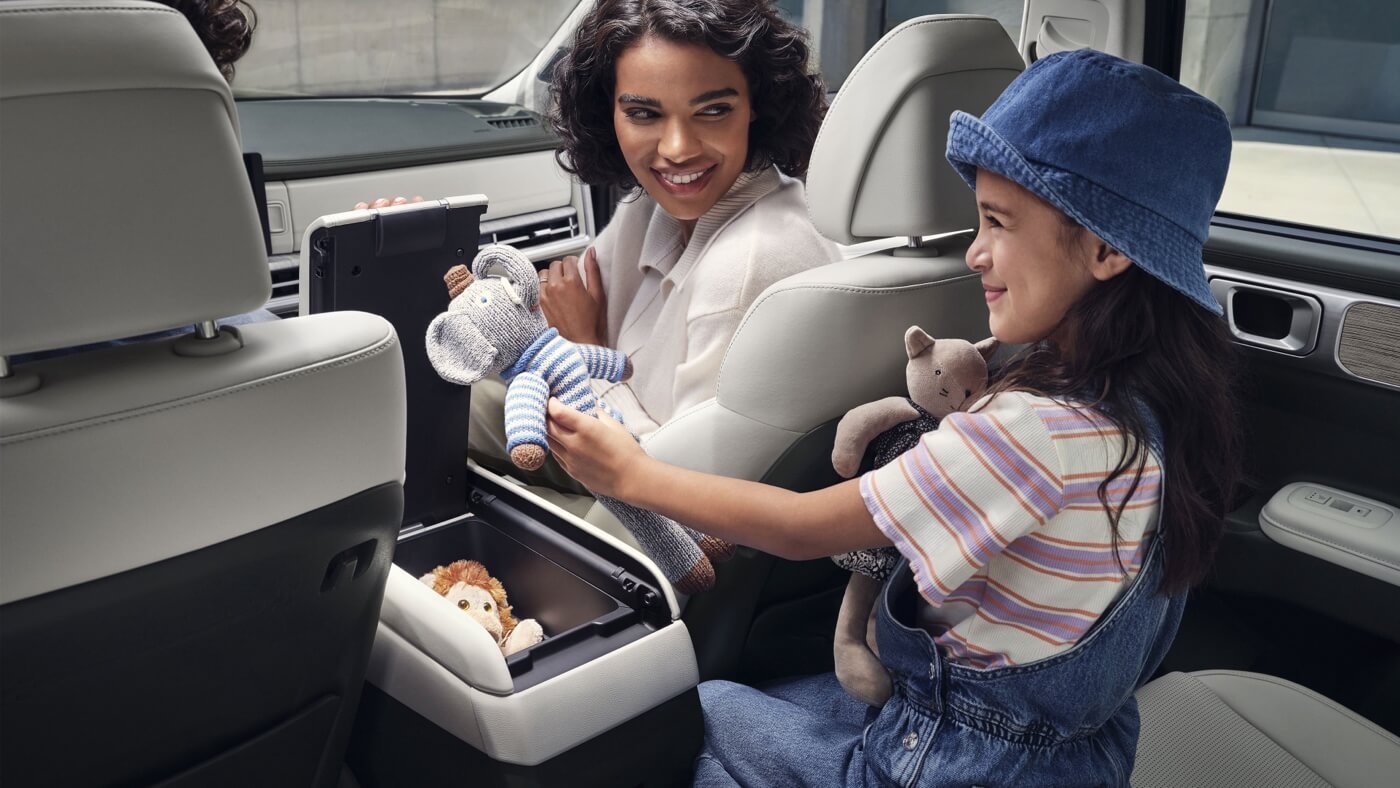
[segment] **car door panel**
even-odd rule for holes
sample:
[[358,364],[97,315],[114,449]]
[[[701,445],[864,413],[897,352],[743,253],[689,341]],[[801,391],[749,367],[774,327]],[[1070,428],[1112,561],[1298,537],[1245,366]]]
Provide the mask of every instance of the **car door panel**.
[[[1241,411],[1245,434],[1245,491],[1231,516],[1208,583],[1194,594],[1166,669],[1239,668],[1280,675],[1323,692],[1393,731],[1400,727],[1400,587],[1316,554],[1329,551],[1295,549],[1298,540],[1273,538],[1261,525],[1262,511],[1272,496],[1291,483],[1305,482],[1396,507],[1400,502],[1400,309],[1400,245],[1373,239],[1254,223],[1255,227],[1225,226],[1214,228],[1204,257],[1216,293],[1225,302],[1237,339],[1241,363]],[[1324,531],[1318,536],[1340,550],[1357,550],[1358,541]],[[1230,303],[1230,287],[1251,293],[1255,300]],[[1357,527],[1338,520],[1337,529]],[[1251,224],[1225,219],[1224,225]],[[1301,328],[1314,321],[1312,334]]]

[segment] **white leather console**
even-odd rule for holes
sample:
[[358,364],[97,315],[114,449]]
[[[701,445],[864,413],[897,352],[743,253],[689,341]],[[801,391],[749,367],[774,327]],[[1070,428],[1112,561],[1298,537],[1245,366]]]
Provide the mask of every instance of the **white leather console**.
[[[564,511],[547,506],[544,515],[563,524],[559,535],[568,540],[575,526],[579,543],[592,541],[595,552],[624,552],[639,571],[653,575],[645,580],[661,591],[656,600],[656,616],[666,623],[631,639],[615,636],[565,644],[565,648],[535,660],[534,671],[550,659],[563,659],[570,666],[534,684],[513,676],[506,659],[484,629],[463,620],[463,615],[399,564],[391,569],[367,676],[370,683],[443,730],[498,762],[534,767],[688,691],[698,683],[698,668],[689,633],[678,617],[678,607],[668,585],[649,559]],[[502,560],[500,573],[509,590],[513,579],[521,580],[515,591],[535,593],[533,601],[511,592],[511,602],[520,618],[539,615],[543,597],[574,593],[572,588],[535,581],[532,588],[526,564],[538,555],[514,562]],[[465,556],[444,541],[431,560],[442,564],[463,557],[478,557],[491,568],[496,562],[488,555]],[[499,477],[473,466],[473,473],[500,484],[492,488],[494,496],[527,498]],[[615,601],[604,602],[615,609],[574,629],[589,629],[623,609]],[[471,515],[434,527],[439,529],[472,528]],[[549,638],[567,638],[571,635],[543,621]],[[491,544],[478,540],[457,542],[488,553]],[[403,562],[408,553],[402,541],[395,561]],[[509,537],[524,537],[512,527],[502,527]],[[590,593],[602,584],[598,578],[590,578]],[[540,506],[533,496],[527,496],[531,506]]]
[[[688,631],[679,620],[647,637],[599,657],[559,677],[517,693],[499,695],[469,683],[438,661],[439,652],[428,654],[381,620],[369,667],[369,681],[452,735],[499,761],[528,766],[537,765],[684,692],[698,683],[698,671]],[[499,652],[443,659],[458,666],[470,661],[505,663]],[[385,605],[393,593],[391,584]]]
[[1316,483],[1299,482],[1290,484],[1278,491],[1263,508],[1259,520],[1263,532],[1277,543],[1400,587],[1400,514],[1384,503]]

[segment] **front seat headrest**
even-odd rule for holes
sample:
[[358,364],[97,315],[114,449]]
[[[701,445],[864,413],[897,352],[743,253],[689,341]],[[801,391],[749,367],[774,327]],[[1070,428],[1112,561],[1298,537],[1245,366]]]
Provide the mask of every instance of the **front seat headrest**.
[[911,19],[888,32],[856,65],[831,104],[815,144],[806,183],[810,215],[818,231],[835,242],[848,244],[889,237],[918,237],[975,228],[977,211],[965,185],[944,158],[950,114],[956,109],[980,115],[1024,68],[1024,63],[1001,24],[988,16],[946,15]]
[[269,270],[259,220],[242,157],[235,107],[230,89],[184,16],[164,5],[120,0],[66,5],[9,0],[0,4],[0,299],[0,356],[45,350],[129,336],[233,315],[263,306],[270,292]]

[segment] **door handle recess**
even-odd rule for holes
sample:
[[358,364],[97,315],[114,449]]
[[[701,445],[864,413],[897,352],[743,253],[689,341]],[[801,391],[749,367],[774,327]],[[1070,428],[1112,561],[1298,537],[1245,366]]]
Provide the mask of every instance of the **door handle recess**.
[[1223,306],[1231,334],[1242,343],[1305,357],[1315,348],[1321,325],[1322,307],[1318,300],[1307,295],[1213,277],[1209,282],[1213,293]]

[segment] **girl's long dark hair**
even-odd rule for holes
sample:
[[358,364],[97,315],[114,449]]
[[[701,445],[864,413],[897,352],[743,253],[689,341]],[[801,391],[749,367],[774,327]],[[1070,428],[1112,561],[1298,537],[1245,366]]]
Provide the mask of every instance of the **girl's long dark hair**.
[[[1097,491],[1109,517],[1115,546],[1122,512],[1138,486],[1147,452],[1148,426],[1134,401],[1147,405],[1162,427],[1165,489],[1162,504],[1165,568],[1161,589],[1166,594],[1179,594],[1203,579],[1208,571],[1239,481],[1242,446],[1235,400],[1236,374],[1235,350],[1223,321],[1134,265],[1110,280],[1097,284],[1067,314],[1061,328],[1065,351],[1043,342],[1014,357],[989,391],[1027,391],[1096,410],[1129,435],[1117,465]],[[1128,472],[1135,474],[1131,488],[1114,507],[1108,500],[1109,483]]]

